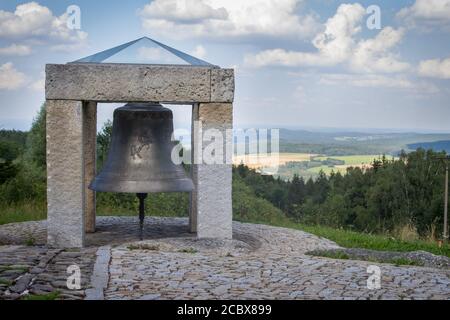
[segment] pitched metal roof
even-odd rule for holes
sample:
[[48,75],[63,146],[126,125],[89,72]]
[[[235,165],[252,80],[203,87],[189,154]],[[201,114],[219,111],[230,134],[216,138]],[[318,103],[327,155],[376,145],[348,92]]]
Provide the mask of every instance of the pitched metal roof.
[[163,65],[186,65],[212,67],[218,67],[207,62],[173,48],[148,37],[143,37],[106,50],[69,63],[141,63]]

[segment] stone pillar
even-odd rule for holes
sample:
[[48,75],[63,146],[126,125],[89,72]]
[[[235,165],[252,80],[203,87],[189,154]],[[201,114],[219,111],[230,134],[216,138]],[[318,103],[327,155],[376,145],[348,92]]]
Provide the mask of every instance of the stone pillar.
[[89,233],[95,232],[96,214],[96,195],[95,191],[89,189],[88,186],[95,177],[96,173],[96,149],[97,103],[95,102],[84,102],[83,106],[84,122],[83,120],[84,144],[84,164],[85,172],[84,170],[85,185],[84,183],[85,191],[85,231]]
[[193,106],[193,120],[192,151],[193,155],[192,176],[195,187],[191,199],[191,213],[190,217],[191,231],[197,231],[197,238],[213,238],[232,239],[232,167],[231,163],[232,151],[232,103],[200,103]]
[[84,246],[85,214],[84,160],[83,125],[83,105],[81,101],[59,100],[47,100],[46,105],[47,120],[46,125],[47,137],[47,200],[48,204],[47,219],[48,245],[55,247],[80,247]]
[[[197,139],[196,134],[199,134],[195,125],[196,120],[197,122],[198,116],[198,104],[194,104],[192,108],[191,129],[191,166],[190,171],[191,177],[196,187],[196,175],[195,164],[194,151],[196,150],[195,143]],[[197,191],[193,190],[190,195],[189,227],[191,233],[197,233],[197,214],[196,197]]]

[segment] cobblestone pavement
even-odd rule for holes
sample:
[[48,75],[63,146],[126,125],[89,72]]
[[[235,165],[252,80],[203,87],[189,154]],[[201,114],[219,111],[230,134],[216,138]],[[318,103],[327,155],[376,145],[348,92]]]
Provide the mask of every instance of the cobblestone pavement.
[[[13,300],[28,296],[39,297],[51,296],[52,293],[57,293],[57,299],[84,299],[84,289],[88,287],[92,270],[92,266],[95,260],[95,248],[65,250],[51,249],[41,246],[13,246],[0,246],[0,299],[4,299]],[[72,265],[77,265],[80,269],[81,277],[80,290],[69,290],[67,287],[67,279],[70,274],[67,273],[67,268]]]
[[[234,239],[229,241],[209,240],[198,240],[187,231],[187,218],[146,218],[145,241],[135,241],[138,234],[138,221],[136,217],[98,217],[98,232],[87,236],[88,247],[81,250],[60,251],[40,246],[23,246],[24,242],[44,243],[45,239],[45,222],[34,222],[0,226],[0,241],[11,245],[0,246],[0,280],[0,299],[16,299],[23,293],[44,294],[58,289],[61,299],[82,299],[86,289],[105,280],[106,289],[101,288],[101,296],[107,299],[450,299],[450,270],[377,264],[381,269],[381,289],[371,290],[367,288],[369,262],[346,260],[337,260],[306,255],[309,250],[338,248],[333,242],[299,231],[262,225],[234,223]],[[65,286],[67,266],[74,263],[81,264],[82,290],[70,291]],[[104,261],[105,250],[108,261],[109,277],[98,282],[98,271],[93,273],[94,261],[100,259],[97,250],[100,245]]]

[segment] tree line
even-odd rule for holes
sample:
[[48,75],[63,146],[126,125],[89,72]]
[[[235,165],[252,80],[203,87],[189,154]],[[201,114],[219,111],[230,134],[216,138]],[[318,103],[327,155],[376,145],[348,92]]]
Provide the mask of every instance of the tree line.
[[289,217],[299,222],[307,224],[317,224],[340,228],[353,229],[359,231],[379,233],[388,233],[407,225],[412,227],[421,235],[429,234],[433,229],[441,232],[443,228],[444,186],[444,165],[438,158],[444,156],[446,152],[435,152],[431,150],[418,149],[409,153],[402,152],[397,159],[389,160],[384,156],[379,159],[374,159],[371,168],[362,169],[357,167],[348,168],[346,174],[332,172],[328,177],[322,171],[315,180],[311,178],[305,181],[302,177],[295,175],[289,182],[269,176],[264,176],[241,164],[234,169],[234,173],[239,175],[255,192],[257,196],[264,198],[280,209]]

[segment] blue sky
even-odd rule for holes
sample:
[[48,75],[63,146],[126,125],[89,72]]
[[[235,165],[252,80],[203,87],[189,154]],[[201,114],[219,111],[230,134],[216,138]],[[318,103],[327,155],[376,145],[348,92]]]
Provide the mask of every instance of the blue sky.
[[[357,1],[353,2],[326,0],[152,0],[104,1],[70,0],[24,1],[0,0],[0,128],[28,129],[44,98],[43,84],[45,63],[65,63],[143,36],[148,36],[166,44],[220,66],[236,68],[235,125],[241,127],[274,127],[307,128],[313,127],[366,129],[375,128],[427,131],[450,131],[450,0]],[[74,4],[81,8],[81,30],[67,29],[67,7]],[[365,21],[372,16],[365,11],[371,4],[380,7],[381,29],[369,29]],[[178,127],[189,119],[189,107],[174,107]],[[111,116],[115,105],[102,105],[99,111],[100,123]]]

